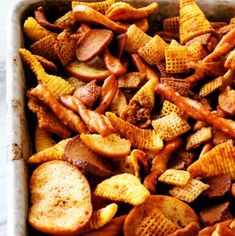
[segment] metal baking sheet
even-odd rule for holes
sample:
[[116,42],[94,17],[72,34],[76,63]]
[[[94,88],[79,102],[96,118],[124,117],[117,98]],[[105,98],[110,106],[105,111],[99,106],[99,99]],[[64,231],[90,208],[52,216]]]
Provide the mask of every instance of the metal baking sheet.
[[[7,197],[8,201],[7,224],[7,236],[21,236],[30,235],[27,229],[28,190],[27,186],[28,174],[27,165],[25,161],[29,156],[31,152],[31,145],[25,111],[25,75],[21,59],[18,52],[19,47],[24,47],[24,41],[22,31],[22,25],[26,15],[36,9],[37,6],[41,5],[47,8],[53,8],[58,10],[69,9],[71,0],[31,0],[29,1],[21,0],[17,2],[8,15],[7,34],[7,69],[6,73],[7,87],[7,138],[8,176],[8,188]],[[197,2],[210,20],[215,20],[220,21],[229,19],[235,15],[235,4],[234,0],[217,1],[211,0],[198,0]],[[179,14],[179,0],[159,0],[160,10],[151,18],[153,27],[156,20],[160,20],[166,17],[175,16]],[[126,0],[135,6],[143,6],[155,0]]]

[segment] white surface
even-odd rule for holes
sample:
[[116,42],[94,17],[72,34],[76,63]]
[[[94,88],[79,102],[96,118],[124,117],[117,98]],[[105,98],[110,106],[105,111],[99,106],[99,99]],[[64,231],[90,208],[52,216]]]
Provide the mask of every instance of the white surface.
[[5,69],[6,41],[6,17],[8,9],[10,6],[14,1],[15,0],[0,0],[0,10],[1,8],[0,15],[0,58],[0,236],[6,236],[6,162],[7,164],[6,155],[6,122],[5,118],[6,112],[5,83]]

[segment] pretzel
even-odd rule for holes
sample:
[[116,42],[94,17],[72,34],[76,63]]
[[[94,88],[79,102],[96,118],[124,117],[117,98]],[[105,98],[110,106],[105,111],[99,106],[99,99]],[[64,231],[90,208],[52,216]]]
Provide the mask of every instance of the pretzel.
[[63,123],[67,126],[72,130],[78,133],[87,133],[87,129],[83,122],[82,122],[80,118],[71,111],[67,109],[59,103],[54,95],[47,89],[41,85],[38,85],[37,87],[33,89],[28,92],[29,95],[38,99],[46,105],[51,108],[51,109]]
[[112,4],[105,14],[108,18],[114,21],[131,21],[139,19],[148,17],[150,15],[154,12],[159,8],[159,4],[154,2],[153,3],[141,8],[135,8],[130,5],[130,4],[123,2],[117,2],[113,4]]
[[41,26],[45,27],[47,29],[51,30],[62,31],[63,29],[64,28],[60,25],[53,24],[49,22],[48,21],[45,15],[43,8],[41,6],[35,11],[34,12],[35,18]]
[[109,121],[106,117],[94,111],[87,109],[85,105],[78,99],[72,96],[63,96],[59,98],[64,106],[65,106],[74,112],[78,113],[83,121],[84,123],[91,132],[96,132],[102,135],[103,136],[107,136],[110,134],[114,133],[115,130],[114,130]]
[[88,6],[82,5],[78,5],[74,7],[72,11],[73,18],[75,22],[86,22],[99,24],[107,27],[108,28],[109,28],[115,32],[120,33],[125,33],[127,30],[127,28],[120,25],[109,19],[108,18],[97,11]]
[[123,75],[127,72],[127,70],[122,64],[120,60],[111,55],[108,49],[105,49],[103,53],[104,61],[106,68],[117,78]]
[[171,101],[183,111],[185,112],[194,119],[203,121],[211,125],[216,127],[220,130],[234,138],[235,138],[235,122],[231,120],[218,117],[209,111],[205,106],[198,102],[189,98],[186,98],[181,96],[177,93],[174,90],[171,86],[164,84],[160,84],[156,87],[155,91],[160,94],[166,99]]
[[118,87],[118,83],[114,76],[115,75],[110,75],[104,82],[102,87],[101,92],[100,102],[95,111],[102,114],[103,113],[104,113],[113,100],[117,91]]
[[151,171],[145,178],[144,182],[144,186],[152,193],[155,193],[155,187],[157,179],[163,172],[167,170],[167,164],[169,159],[172,154],[173,153],[180,147],[182,143],[180,138],[178,138],[174,140],[168,142],[164,147],[155,157],[152,162],[152,166]]

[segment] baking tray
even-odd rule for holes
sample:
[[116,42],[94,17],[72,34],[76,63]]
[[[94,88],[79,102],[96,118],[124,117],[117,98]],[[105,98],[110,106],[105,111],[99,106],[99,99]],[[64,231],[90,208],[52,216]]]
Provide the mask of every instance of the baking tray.
[[[57,11],[64,11],[69,8],[71,0],[32,0],[28,1],[24,0],[18,0],[9,13],[7,21],[7,65],[6,69],[7,91],[7,136],[8,180],[7,187],[8,185],[7,195],[8,202],[7,210],[7,236],[16,236],[35,235],[29,232],[27,222],[28,196],[27,182],[28,180],[28,169],[25,161],[29,156],[31,152],[31,147],[30,136],[28,130],[29,120],[27,124],[25,105],[25,90],[26,92],[25,74],[21,59],[18,52],[19,47],[24,47],[24,40],[22,30],[23,21],[27,15],[41,5],[47,8],[57,9]],[[235,4],[234,0],[217,1],[211,0],[198,0],[197,2],[210,20],[215,20],[220,21],[229,19],[235,15]],[[164,18],[178,15],[179,9],[178,0],[159,0],[160,8],[159,12],[151,17],[151,25],[154,26],[155,22]],[[126,0],[134,6],[143,6],[155,0]]]

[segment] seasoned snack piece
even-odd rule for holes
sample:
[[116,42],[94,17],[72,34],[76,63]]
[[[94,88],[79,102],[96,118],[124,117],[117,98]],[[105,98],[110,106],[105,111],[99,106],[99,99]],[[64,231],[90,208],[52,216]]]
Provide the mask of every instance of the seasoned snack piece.
[[76,42],[72,37],[68,30],[65,30],[57,36],[57,39],[55,44],[54,45],[54,49],[63,66],[65,66],[74,59],[75,56]]
[[233,50],[228,54],[228,58],[227,56],[224,66],[228,69],[233,69],[234,71],[235,67],[234,65],[235,61],[235,50]]
[[190,90],[190,86],[187,82],[186,84],[186,80],[182,79],[172,78],[174,77],[167,78],[165,77],[161,77],[160,82],[164,84],[165,83],[169,85],[175,89],[175,91],[176,91],[182,96],[186,96],[184,97],[188,96],[189,90]]
[[28,218],[31,225],[36,229],[44,233],[61,235],[76,234],[82,231],[82,230],[89,221],[92,214],[91,198],[89,185],[86,179],[77,168],[64,161],[53,161],[40,165],[33,173],[30,180],[30,185],[31,201],[32,205],[29,210]]
[[118,24],[115,22],[109,19],[108,18],[97,11],[88,6],[82,5],[78,5],[74,7],[72,11],[73,19],[76,22],[86,22],[90,23],[99,24],[107,27],[108,28],[109,28],[115,32],[120,33],[125,33],[127,30],[127,28]]
[[42,104],[36,99],[30,97],[28,105],[29,109],[37,115],[39,128],[41,128],[47,131],[55,134],[63,138],[67,138],[71,136],[71,130],[68,129],[57,117],[53,112]]
[[188,137],[186,145],[186,149],[187,151],[197,147],[204,143],[205,143],[211,139],[212,137],[211,127],[203,127],[203,128],[199,130],[195,133],[193,134]]
[[173,159],[169,164],[169,168],[173,169],[182,170],[186,170],[188,166],[192,164],[195,157],[195,156],[192,152],[182,151],[182,150],[176,153],[176,157],[174,158]]
[[205,190],[209,188],[209,185],[205,184],[204,183],[200,181],[195,179],[192,179],[188,181],[188,182],[185,186],[181,187],[175,187],[169,191],[170,194],[175,197],[187,202],[192,202]]
[[57,55],[55,51],[54,46],[56,42],[56,36],[51,34],[37,41],[30,46],[30,50],[31,50],[33,54],[39,55],[46,58],[51,60],[55,60],[58,59]]
[[179,30],[180,34],[180,40],[181,44],[184,44],[193,38],[197,36],[202,35],[208,33],[214,32],[214,30],[210,23],[206,18],[204,14],[201,10],[197,4],[195,0],[180,0],[180,26]]
[[196,61],[196,62],[203,59],[204,58],[208,55],[204,48],[203,47],[201,43],[202,42],[197,41],[188,46],[188,53],[191,61]]
[[79,61],[88,61],[94,58],[98,55],[109,45],[113,38],[113,33],[111,30],[103,29],[92,29],[94,30],[89,30],[83,37],[78,46],[76,49],[76,56]]
[[222,222],[233,218],[231,214],[228,209],[230,204],[229,202],[226,202],[219,204],[205,209],[200,212],[200,216],[201,220],[205,226],[208,226],[213,225],[216,223]]
[[37,87],[33,89],[28,92],[29,95],[38,99],[46,105],[51,108],[51,109],[63,123],[67,126],[72,130],[78,133],[87,133],[87,129],[81,119],[71,111],[67,109],[58,102],[56,98],[51,92],[41,85],[38,85]]
[[[160,224],[157,217],[155,218],[153,213],[159,216],[166,222],[171,222],[171,227],[173,223],[175,228],[172,232],[182,227],[184,227],[193,222],[198,223],[198,218],[194,211],[185,203],[175,198],[167,196],[159,195],[151,195],[140,205],[133,208],[128,214],[124,224],[124,236],[136,236],[140,235],[136,233],[137,228],[142,224],[142,222],[148,219],[152,219],[150,225],[153,224],[154,228],[158,228],[157,224],[153,222],[155,221]],[[162,230],[160,229],[161,234],[158,234],[151,231],[142,231],[143,235],[165,235],[168,236],[170,232],[164,234],[164,231],[168,229]],[[155,220],[153,221],[153,216]],[[164,219],[169,219],[167,221]],[[161,226],[164,227],[164,224]]]
[[177,138],[177,139],[171,141],[167,143],[166,144],[163,148],[155,157],[152,162],[152,166],[151,171],[145,178],[144,182],[144,186],[152,193],[155,193],[156,182],[158,177],[165,171],[167,170],[167,165],[168,161],[171,156],[181,145],[182,144],[181,139]]
[[220,174],[222,175],[212,176],[214,177],[205,178],[203,181],[210,186],[206,191],[204,191],[203,195],[205,195],[211,198],[218,197],[222,197],[230,190],[232,182],[231,181],[231,177],[227,174]]
[[101,89],[101,93],[100,102],[95,111],[102,114],[103,113],[104,113],[113,100],[117,91],[118,87],[118,83],[116,79],[112,73],[104,82]]
[[43,150],[51,147],[55,145],[56,144],[55,140],[51,137],[50,133],[45,130],[41,128],[37,125],[36,127],[35,136],[35,149],[37,153]]
[[141,129],[133,125],[128,122],[126,122],[119,118],[113,113],[109,112],[106,112],[106,115],[109,120],[114,128],[119,131],[120,135],[130,140],[131,144],[135,147],[139,149],[154,151],[158,151],[162,149],[163,147],[163,142],[157,133],[153,130]]
[[62,16],[57,19],[54,23],[56,25],[58,25],[64,29],[68,28],[68,29],[72,28],[72,27],[74,23],[72,20],[72,13],[73,12],[69,11],[67,12]]
[[188,171],[190,172],[192,176],[208,177],[217,175],[222,174],[229,174],[233,181],[235,178],[235,149],[233,145],[233,140],[228,141],[218,145],[208,152],[198,160],[194,162],[191,166],[188,167]]
[[150,15],[155,12],[158,8],[159,7],[158,3],[153,2],[155,3],[150,4],[145,7],[139,8],[135,8],[130,5],[130,4],[123,2],[117,2],[113,4],[112,4],[110,8],[106,11],[105,15],[110,19],[114,21],[131,21],[148,17]]
[[114,173],[108,162],[107,162],[103,159],[94,153],[89,149],[86,146],[82,141],[79,136],[75,136],[73,139],[69,140],[66,145],[64,151],[64,159],[72,164],[76,166],[80,169],[82,169],[86,172],[90,173],[97,176],[105,177],[109,177],[113,175]]
[[120,88],[129,89],[133,89],[140,88],[140,87],[143,83],[146,77],[146,75],[145,73],[137,72],[130,72],[119,78],[118,79],[118,87]]
[[115,0],[103,0],[105,1],[91,2],[86,2],[72,1],[72,8],[73,8],[78,5],[85,5],[90,7],[97,11],[98,11],[103,14],[107,13],[106,12],[110,7],[112,5],[115,3]]
[[232,116],[234,116],[235,114],[235,90],[231,89],[231,87],[229,86],[224,89],[219,96],[218,101],[220,108],[225,112]]
[[230,228],[220,224],[219,223],[216,227],[215,231],[213,232],[212,236],[216,235],[223,236],[234,236],[235,234],[235,230],[233,229],[232,231]]
[[39,24],[47,29],[52,30],[62,31],[63,29],[64,28],[60,25],[53,24],[48,21],[44,12],[43,8],[41,7],[42,6],[38,7],[38,9],[34,11],[35,18]]
[[132,24],[128,29],[126,33],[127,35],[127,40],[125,46],[125,50],[129,52],[130,53],[136,53],[138,49],[146,44],[151,38],[151,37],[146,34],[134,24]]
[[151,79],[143,85],[131,99],[128,105],[123,111],[121,115],[121,118],[126,121],[141,128],[145,128],[148,127],[151,122],[151,113],[153,109],[155,100],[154,95],[154,89],[156,86],[158,82],[155,78]]
[[168,115],[158,119],[152,121],[152,125],[157,133],[159,134],[162,139],[168,141],[172,140],[181,135],[187,132],[190,128],[189,124],[179,116],[175,113],[173,112]]
[[125,96],[119,88],[116,93],[114,98],[109,107],[109,111],[112,112],[117,115],[120,116],[120,115],[127,105],[127,101]]
[[179,186],[185,186],[187,184],[191,177],[189,172],[181,170],[167,169],[163,174],[159,176],[158,180],[161,182],[172,185]]
[[127,34],[125,33],[126,34],[121,34],[116,37],[117,49],[117,54],[116,54],[119,59],[122,57],[124,50],[127,39]]
[[34,41],[34,42],[39,40],[49,35],[54,34],[43,27],[39,24],[38,23],[33,17],[28,17],[25,21],[24,23],[23,30],[26,35],[30,40]]
[[180,17],[178,16],[175,17],[167,18],[163,20],[163,30],[166,32],[178,33],[179,31],[179,23]]
[[122,158],[126,156],[130,153],[130,149],[131,145],[130,141],[125,139],[119,138],[121,137],[116,134],[112,134],[103,138],[101,135],[95,134],[82,134],[80,137],[85,144],[86,146],[99,155],[103,156],[104,157],[116,159],[118,158]]
[[172,41],[170,45],[166,46],[165,51],[166,68],[166,72],[169,73],[183,73],[188,72],[188,69],[186,65],[188,62],[190,58],[189,59],[188,49],[186,46],[182,46],[178,44],[176,46]]
[[200,228],[199,224],[194,222],[193,222],[189,224],[182,229],[179,229],[177,230],[173,233],[168,236],[198,236],[198,235]]
[[89,62],[80,62],[76,60],[73,61],[66,66],[66,71],[67,69],[68,73],[77,78],[83,81],[88,82],[93,81],[91,80],[103,81],[110,75],[110,71],[105,68],[103,63],[101,59],[100,58],[96,58]]
[[72,76],[70,76],[67,80],[76,90],[75,91],[79,88],[87,84],[90,84],[88,83],[87,83]]
[[174,89],[169,86],[165,84],[160,84],[156,87],[155,91],[160,94],[166,99],[171,101],[183,111],[187,113],[187,114],[195,119],[203,121],[216,127],[232,137],[235,137],[235,122],[231,120],[218,117],[214,114],[209,111],[205,106],[198,102],[194,100],[188,98],[184,98],[174,91]]
[[164,100],[162,110],[161,108],[160,116],[165,116],[169,115],[174,112],[175,113],[183,119],[185,120],[187,119],[187,115],[175,105],[167,100]]
[[33,155],[28,159],[28,163],[33,164],[39,164],[50,161],[57,160],[64,160],[64,153],[65,147],[67,144],[71,139],[65,139],[63,140],[51,147],[45,149]]
[[212,149],[214,145],[213,144],[212,142],[209,142],[205,143],[205,144],[201,150],[199,157],[200,158],[201,157],[206,153]]
[[27,50],[23,48],[19,49],[21,55],[26,62],[37,77],[38,82],[47,88],[53,95],[57,96],[70,94],[74,91],[74,87],[61,77],[47,74],[40,63],[39,62],[34,55],[30,53],[31,52]]
[[106,48],[103,53],[104,61],[106,68],[117,78],[125,74],[126,74],[127,70],[126,68],[121,62],[118,58],[116,58],[110,54],[109,50]]
[[165,48],[167,44],[160,36],[156,35],[153,38],[144,45],[138,49],[138,53],[147,63],[151,65],[155,65],[159,62],[165,58]]
[[103,181],[99,184],[97,186],[94,192],[95,195],[101,197],[116,201],[121,201],[134,205],[138,205],[144,202],[146,198],[150,195],[148,191],[141,183],[138,178],[137,178],[133,175],[125,173],[125,174],[116,175],[110,178]]
[[118,209],[118,205],[114,203],[110,204],[105,207],[95,211],[93,213],[89,223],[91,229],[98,229],[102,227],[111,221],[115,215]]
[[38,60],[45,70],[53,73],[57,73],[58,69],[56,64],[51,61],[50,61],[45,58],[38,55],[35,55],[36,59]]
[[235,183],[232,185],[231,192],[234,198],[235,196]]
[[212,80],[209,82],[203,85],[201,89],[200,88],[199,96],[205,97],[214,92],[214,91],[222,86],[223,82],[222,76],[221,76],[217,78]]
[[122,215],[122,216],[117,217],[111,220],[108,224],[101,228],[97,230],[82,234],[82,236],[116,236],[120,236],[123,230],[123,226],[126,215]]

